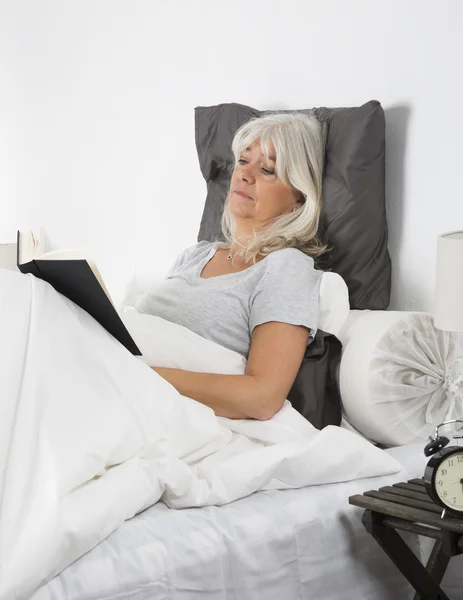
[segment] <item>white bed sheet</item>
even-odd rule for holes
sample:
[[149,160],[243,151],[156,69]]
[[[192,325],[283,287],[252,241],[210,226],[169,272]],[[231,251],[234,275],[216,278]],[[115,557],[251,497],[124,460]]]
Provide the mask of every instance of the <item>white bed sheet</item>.
[[[395,567],[365,530],[360,520],[361,510],[348,505],[347,499],[350,495],[393,482],[422,475],[425,461],[421,445],[410,445],[389,450],[404,465],[405,471],[394,475],[294,490],[260,492],[225,506],[195,509],[171,510],[160,502],[124,524],[104,541],[35,593],[32,600],[191,600],[195,599],[222,600],[251,600],[264,598],[268,600],[335,600],[356,598],[360,600],[409,600],[414,594]],[[463,598],[462,556],[451,560],[444,586],[451,598]],[[409,536],[419,552],[417,537]]]

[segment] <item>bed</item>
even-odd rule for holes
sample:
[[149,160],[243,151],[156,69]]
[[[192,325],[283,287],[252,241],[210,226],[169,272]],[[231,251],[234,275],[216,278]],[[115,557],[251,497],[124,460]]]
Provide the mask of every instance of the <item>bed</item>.
[[[347,500],[350,495],[403,479],[421,476],[425,461],[420,443],[389,450],[405,468],[404,472],[393,476],[375,477],[351,482],[292,490],[260,492],[222,507],[207,507],[199,509],[171,510],[160,502],[128,521],[93,550],[82,557],[33,595],[33,600],[161,600],[190,600],[194,598],[254,600],[258,598],[275,599],[334,600],[356,598],[364,600],[407,600],[414,595],[403,577],[361,525],[361,511],[349,505]],[[443,586],[451,598],[461,598],[463,594],[462,556],[452,560]],[[419,546],[418,538],[414,538],[414,548],[424,557],[429,548]]]

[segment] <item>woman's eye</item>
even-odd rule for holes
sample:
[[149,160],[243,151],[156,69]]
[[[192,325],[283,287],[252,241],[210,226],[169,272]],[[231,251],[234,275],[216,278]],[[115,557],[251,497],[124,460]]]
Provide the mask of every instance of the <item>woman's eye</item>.
[[[261,170],[264,174],[269,176],[274,175],[275,175],[275,172],[265,168],[261,168]],[[239,159],[238,159],[237,163],[243,165],[248,163],[247,159],[241,158]]]

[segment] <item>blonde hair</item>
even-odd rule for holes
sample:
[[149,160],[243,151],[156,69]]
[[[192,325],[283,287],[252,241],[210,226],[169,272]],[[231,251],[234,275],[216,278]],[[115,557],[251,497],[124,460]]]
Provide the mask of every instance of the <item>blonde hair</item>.
[[259,140],[262,151],[268,160],[269,142],[273,143],[276,153],[276,175],[286,186],[302,193],[304,204],[295,211],[288,214],[280,215],[262,230],[254,231],[254,237],[244,245],[236,239],[236,229],[233,215],[230,210],[230,191],[227,197],[222,215],[221,224],[225,242],[216,242],[217,248],[228,249],[234,244],[242,248],[237,252],[246,262],[251,261],[255,263],[258,257],[264,257],[276,250],[294,247],[313,257],[319,257],[326,249],[326,245],[322,243],[318,236],[322,199],[322,186],[326,133],[326,126],[313,116],[301,113],[287,112],[283,113],[273,113],[251,120],[242,126],[235,134],[232,145],[236,165],[243,151],[255,141]]

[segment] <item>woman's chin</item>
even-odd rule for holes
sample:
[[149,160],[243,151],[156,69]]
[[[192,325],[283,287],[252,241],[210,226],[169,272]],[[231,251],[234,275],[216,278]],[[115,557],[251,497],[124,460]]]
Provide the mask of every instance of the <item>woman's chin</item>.
[[243,202],[237,201],[238,202],[232,201],[230,204],[229,209],[232,215],[236,218],[250,218],[254,216],[255,210],[253,203],[248,200],[243,199],[242,198]]
[[244,218],[253,218],[254,216],[254,211],[247,209],[242,208],[232,209],[230,206],[230,212],[235,219],[239,218],[243,219]]

